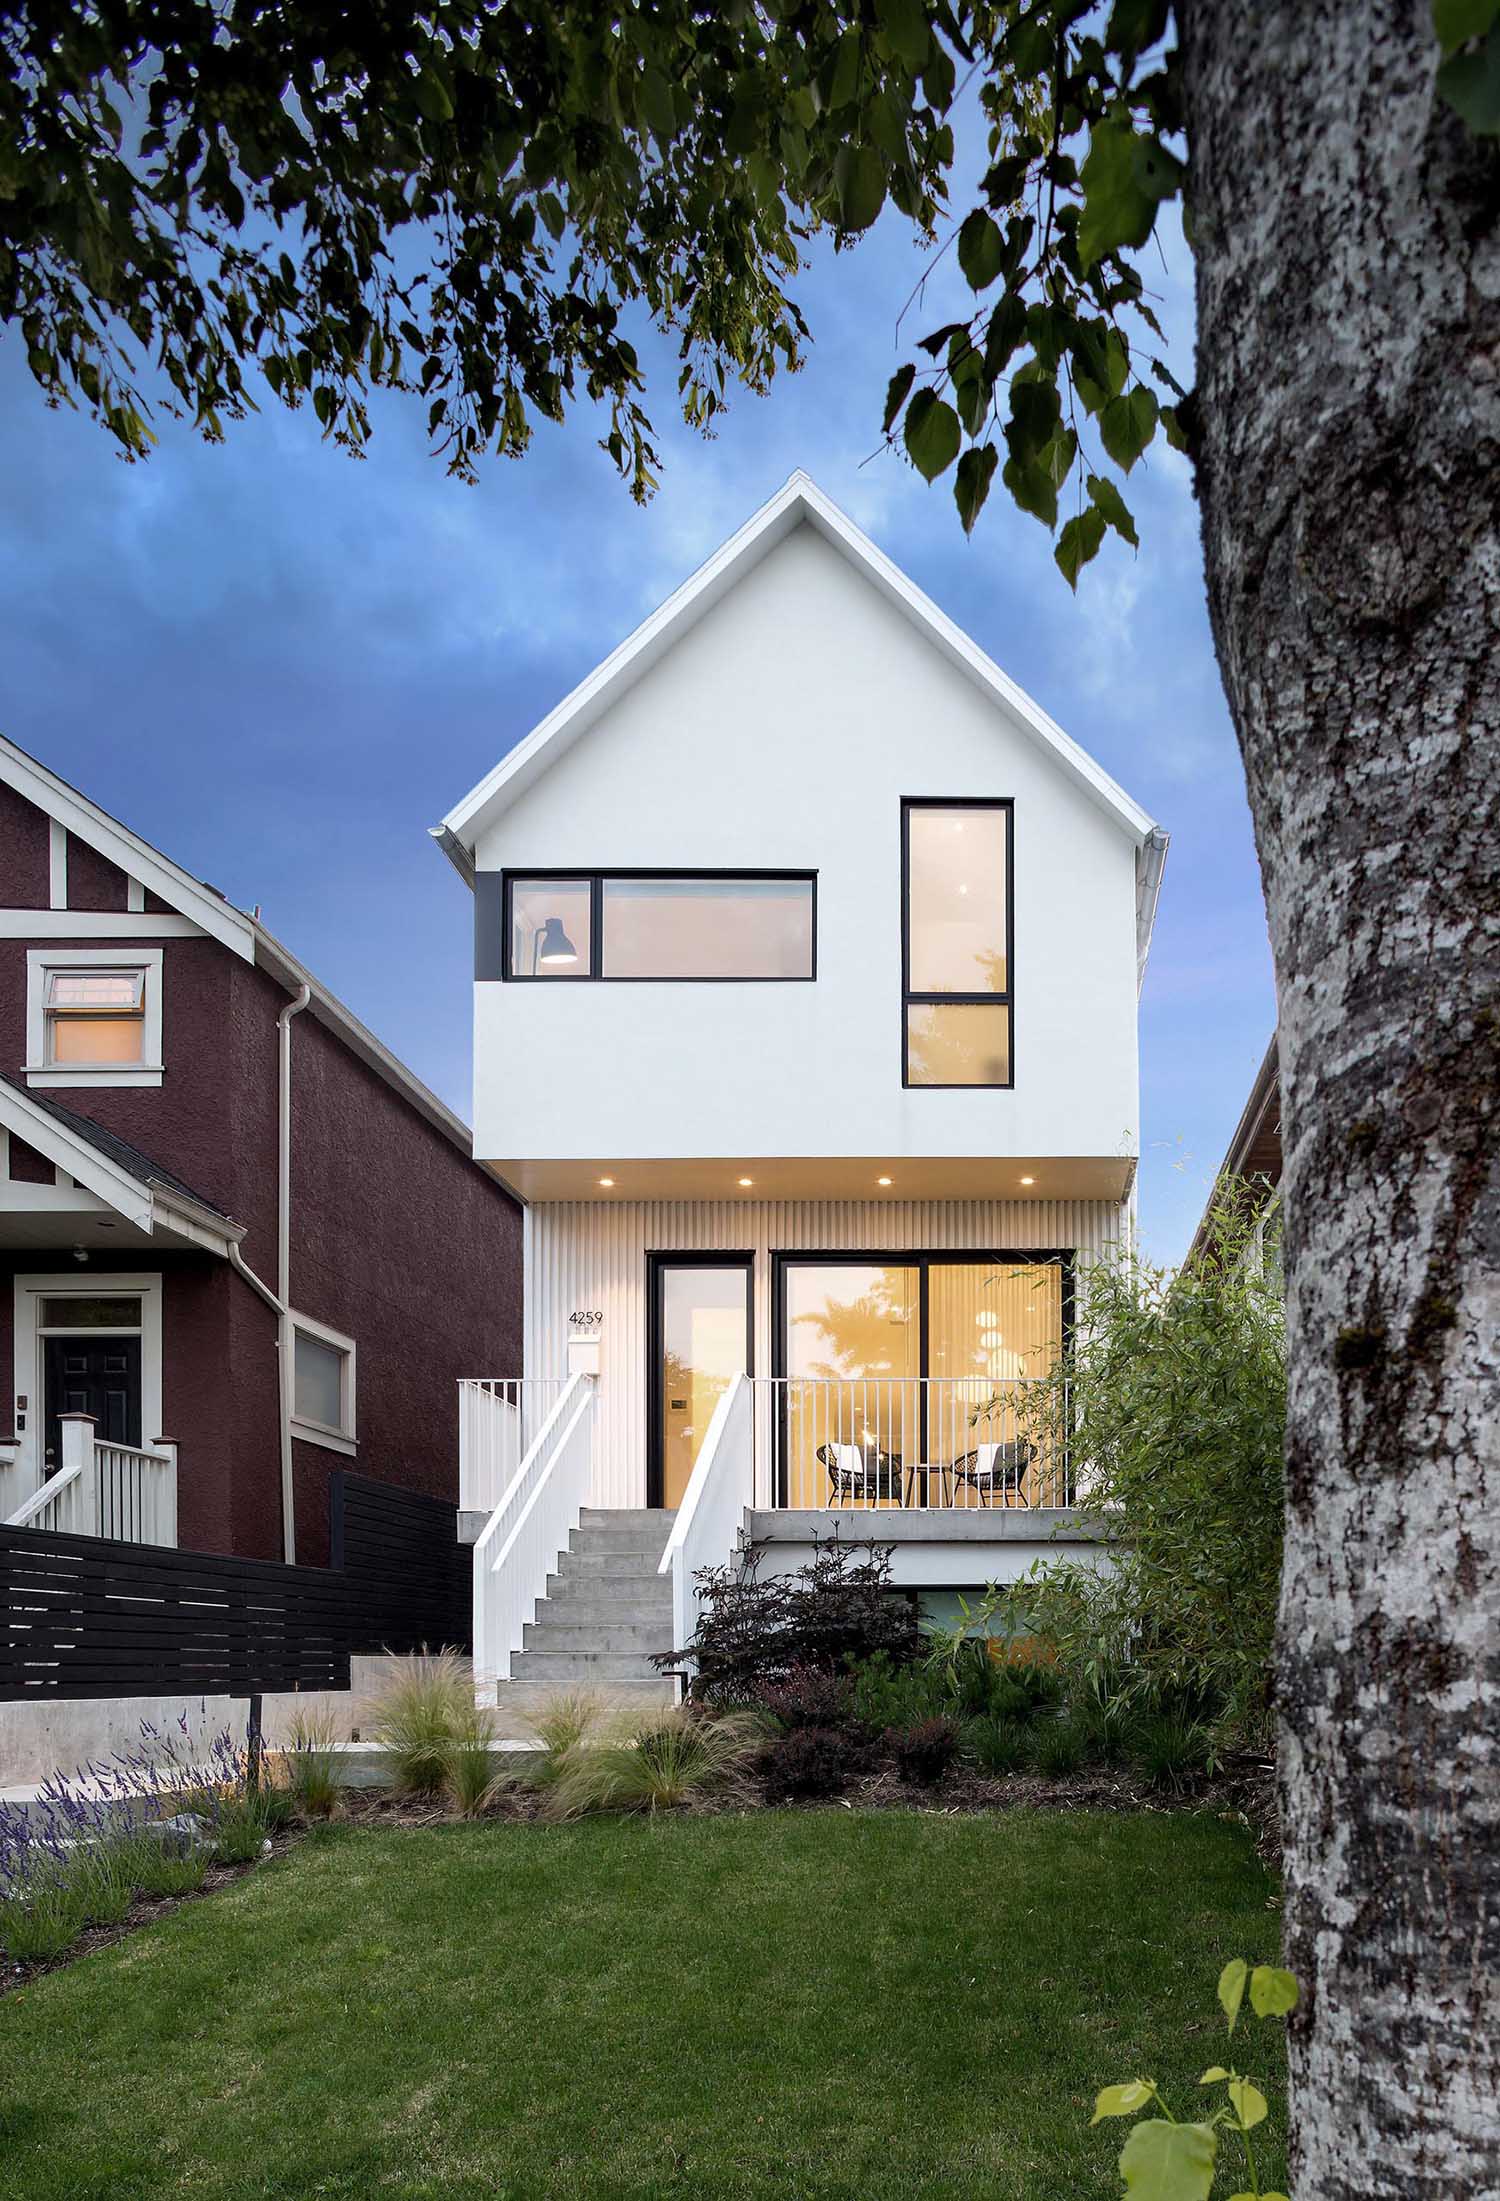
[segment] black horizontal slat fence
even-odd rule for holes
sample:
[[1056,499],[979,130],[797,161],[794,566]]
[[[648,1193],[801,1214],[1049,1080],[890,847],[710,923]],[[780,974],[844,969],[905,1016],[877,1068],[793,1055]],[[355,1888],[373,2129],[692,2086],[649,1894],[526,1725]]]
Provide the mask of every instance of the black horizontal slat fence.
[[471,1627],[471,1554],[458,1543],[455,1506],[341,1471],[330,1480],[331,1567],[310,1568],[0,1525],[0,1701],[188,1694],[244,1696],[283,1691],[349,1688],[351,1653],[469,1647]]
[[0,1699],[107,1697],[175,1693],[236,1695],[349,1686],[349,1585],[334,1572],[0,1525]]
[[332,1479],[330,1498],[331,1563],[342,1570],[350,1586],[350,1650],[355,1653],[412,1652],[443,1647],[469,1650],[472,1630],[472,1552],[457,1540],[457,1510],[452,1504],[352,1473],[338,1472]]

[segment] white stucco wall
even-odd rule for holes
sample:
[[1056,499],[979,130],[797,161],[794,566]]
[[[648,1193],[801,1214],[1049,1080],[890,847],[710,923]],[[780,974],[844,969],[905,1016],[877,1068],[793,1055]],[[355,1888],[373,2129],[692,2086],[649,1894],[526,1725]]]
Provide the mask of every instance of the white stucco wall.
[[[1116,1156],[1137,1151],[1135,849],[1130,833],[809,525],[779,543],[478,840],[478,867],[812,868],[818,871],[818,977],[814,984],[481,984],[476,986],[474,1149],[483,1158],[799,1156]],[[1014,798],[1014,1091],[906,1091],[901,1084],[900,807],[902,796]]]

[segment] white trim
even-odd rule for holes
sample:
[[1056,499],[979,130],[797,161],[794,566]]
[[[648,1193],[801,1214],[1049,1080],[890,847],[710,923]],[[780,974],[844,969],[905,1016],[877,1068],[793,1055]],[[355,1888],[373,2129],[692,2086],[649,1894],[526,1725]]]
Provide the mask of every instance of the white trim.
[[1148,814],[824,495],[800,470],[742,527],[447,813],[435,833],[444,847],[455,841],[472,855],[478,836],[701,616],[798,525],[807,522],[840,551],[962,671],[1062,766],[1141,846],[1157,830]]
[[[48,1334],[70,1334],[64,1329],[44,1331],[36,1319],[41,1297],[139,1296],[141,1300],[141,1396],[143,1436],[162,1427],[163,1347],[162,1277],[160,1272],[120,1273],[91,1270],[85,1274],[74,1268],[65,1274],[18,1274],[14,1281],[14,1412],[22,1412],[16,1402],[24,1395],[28,1400],[25,1430],[16,1430],[16,1466],[21,1478],[20,1487],[28,1497],[41,1483],[41,1450],[45,1425],[43,1339]],[[128,1325],[117,1334],[131,1334]]]
[[145,889],[141,882],[131,876],[127,880],[127,913],[143,913],[145,909]]
[[254,959],[254,927],[252,921],[206,884],[196,880],[4,736],[0,734],[0,779],[126,874],[193,919],[205,931],[248,962]]
[[37,1186],[0,1178],[0,1214],[10,1209],[64,1213],[82,1211],[88,1194],[147,1234],[165,1229],[224,1258],[243,1235],[245,1227],[203,1205],[185,1192],[156,1181],[146,1184],[78,1133],[7,1083],[0,1083],[0,1129],[19,1137],[76,1183],[54,1186]]
[[58,819],[49,819],[49,899],[52,910],[66,910],[68,902],[68,864],[67,831]]
[[[114,1086],[159,1086],[162,1079],[162,948],[31,948],[27,953],[27,1082],[40,1088],[57,1089]],[[143,976],[142,1061],[126,1065],[59,1065],[48,1061],[46,1011],[46,977],[51,970],[99,968],[134,971]]]
[[[357,1452],[356,1344],[352,1338],[288,1307],[287,1316],[293,1335],[289,1422],[294,1437],[351,1456]],[[341,1427],[337,1429],[297,1415],[295,1408],[295,1334],[299,1331],[342,1354],[341,1383]]]
[[50,911],[0,908],[0,939],[23,939],[34,942],[86,939],[104,941],[203,938],[202,928],[188,918],[176,913],[95,912],[54,909]]

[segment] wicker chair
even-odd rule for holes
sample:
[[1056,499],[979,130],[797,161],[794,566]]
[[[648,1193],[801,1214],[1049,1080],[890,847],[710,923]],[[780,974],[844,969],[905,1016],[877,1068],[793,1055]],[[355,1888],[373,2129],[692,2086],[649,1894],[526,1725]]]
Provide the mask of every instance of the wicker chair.
[[904,1504],[904,1466],[899,1457],[851,1443],[830,1442],[817,1448],[816,1458],[829,1474],[832,1502],[837,1505],[846,1492],[852,1500],[892,1499]]
[[974,1489],[983,1504],[993,1505],[998,1490],[1004,1503],[1019,1502],[1022,1479],[1037,1453],[1037,1447],[1025,1438],[1009,1442],[984,1444],[954,1461],[952,1471],[956,1479]]

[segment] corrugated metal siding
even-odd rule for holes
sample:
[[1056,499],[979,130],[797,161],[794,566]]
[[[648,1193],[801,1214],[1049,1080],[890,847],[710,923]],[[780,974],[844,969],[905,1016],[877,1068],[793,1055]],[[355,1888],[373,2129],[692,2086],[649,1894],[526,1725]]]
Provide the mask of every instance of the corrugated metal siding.
[[525,1371],[528,1377],[566,1374],[568,1318],[573,1310],[599,1309],[605,1317],[592,1503],[608,1506],[640,1506],[645,1502],[647,1393],[646,1255],[652,1251],[723,1251],[755,1254],[755,1369],[772,1372],[770,1252],[1073,1250],[1086,1257],[1121,1239],[1127,1222],[1116,1202],[900,1201],[850,1202],[539,1202],[526,1212]]

